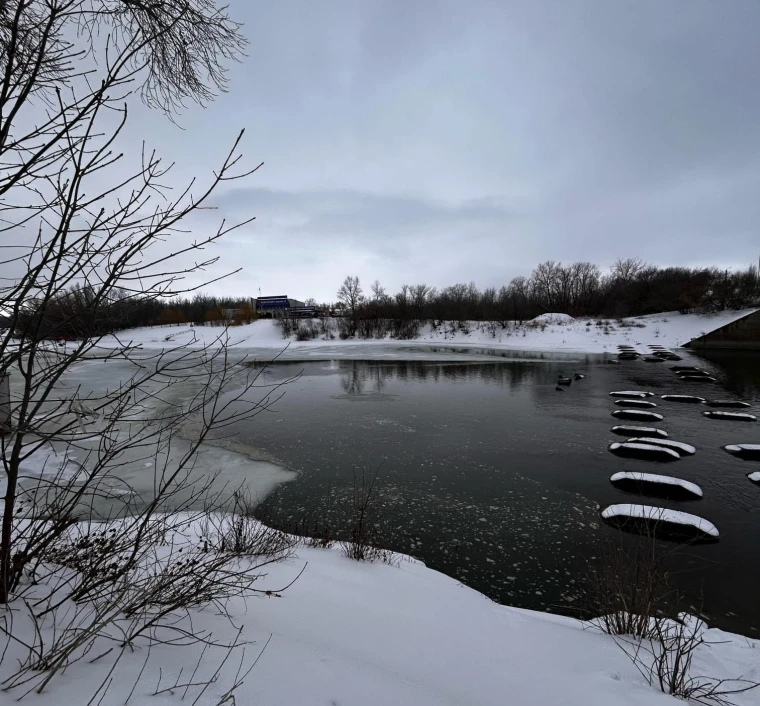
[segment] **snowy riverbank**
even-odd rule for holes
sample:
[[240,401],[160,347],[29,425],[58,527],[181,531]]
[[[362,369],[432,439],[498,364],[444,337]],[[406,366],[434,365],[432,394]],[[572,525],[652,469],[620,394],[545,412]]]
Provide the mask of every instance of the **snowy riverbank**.
[[[239,349],[265,350],[274,353],[288,347],[287,358],[310,357],[327,347],[331,357],[353,357],[358,355],[357,348],[367,351],[368,347],[392,345],[397,348],[436,345],[460,348],[473,346],[501,350],[597,353],[616,352],[619,344],[642,346],[657,344],[670,348],[678,347],[692,339],[744,316],[754,310],[720,312],[716,314],[682,314],[671,312],[625,319],[622,324],[618,321],[586,318],[566,321],[542,320],[522,324],[511,321],[506,328],[472,321],[463,329],[449,325],[435,328],[429,325],[423,327],[418,338],[411,340],[317,338],[306,342],[283,338],[280,328],[271,320],[260,320],[248,325],[226,329],[231,344]],[[220,327],[179,325],[147,327],[120,332],[118,339],[121,343],[129,342],[149,351],[183,345],[194,347],[213,345],[226,331]],[[99,344],[107,349],[117,345],[117,338],[108,336]]]
[[[316,704],[360,704],[364,706],[456,704],[606,706],[653,706],[675,702],[645,680],[622,648],[627,644],[571,619],[497,605],[479,593],[405,556],[393,564],[359,563],[345,558],[338,549],[298,548],[295,556],[269,567],[254,587],[263,592],[252,598],[232,598],[224,602],[229,618],[212,609],[194,609],[176,625],[192,624],[193,632],[219,644],[233,643],[242,627],[239,641],[249,643],[220,668],[226,652],[223,647],[153,645],[150,650],[139,640],[133,649],[115,649],[93,663],[79,660],[40,695],[29,694],[24,703],[85,703],[100,689],[107,689],[103,703],[135,706],[179,703],[184,690],[187,703],[215,705],[234,681],[236,672],[245,673],[263,649],[257,663],[235,694],[237,706],[286,706]],[[716,678],[760,680],[759,642],[711,629],[695,653],[692,674]],[[6,674],[24,650],[15,640],[9,647],[3,666]],[[738,706],[757,703],[757,691],[731,696]],[[153,692],[189,681],[200,685],[155,696]],[[22,621],[18,619],[16,638],[33,640]],[[0,704],[15,702],[18,692],[0,693]],[[218,668],[217,680],[194,701]]]

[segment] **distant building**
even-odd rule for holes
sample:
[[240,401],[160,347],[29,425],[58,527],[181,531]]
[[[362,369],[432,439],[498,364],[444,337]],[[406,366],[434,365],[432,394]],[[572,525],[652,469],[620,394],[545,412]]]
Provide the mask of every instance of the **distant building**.
[[318,318],[322,313],[322,311],[316,307],[312,306],[303,306],[299,307],[291,307],[288,312],[288,315],[293,318]]
[[279,296],[275,296],[259,297],[255,299],[255,307],[257,315],[261,318],[280,318],[290,314],[291,310],[300,308],[304,308],[304,303],[298,300],[292,299],[283,294]]

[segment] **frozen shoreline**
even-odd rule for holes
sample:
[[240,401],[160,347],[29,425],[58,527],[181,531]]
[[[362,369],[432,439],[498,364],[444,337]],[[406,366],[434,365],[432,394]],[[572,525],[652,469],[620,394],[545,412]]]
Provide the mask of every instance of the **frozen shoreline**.
[[235,354],[262,357],[278,355],[285,360],[334,359],[343,358],[412,359],[447,357],[482,355],[482,351],[515,352],[515,360],[522,352],[527,359],[535,360],[543,354],[567,355],[616,353],[620,344],[633,346],[646,353],[649,344],[657,344],[669,348],[677,348],[692,339],[751,313],[751,309],[710,314],[682,314],[671,312],[625,319],[623,325],[614,320],[580,319],[550,323],[543,321],[520,323],[510,322],[505,329],[498,325],[491,331],[485,323],[469,322],[469,333],[459,330],[452,334],[451,327],[432,328],[429,324],[423,327],[418,338],[410,340],[353,338],[348,340],[318,338],[302,342],[283,338],[279,328],[273,320],[260,320],[247,325],[229,328],[185,325],[147,327],[120,332],[117,336],[104,337],[98,345],[107,350],[127,342],[147,351],[166,349],[181,345],[190,348],[219,345],[226,335]]

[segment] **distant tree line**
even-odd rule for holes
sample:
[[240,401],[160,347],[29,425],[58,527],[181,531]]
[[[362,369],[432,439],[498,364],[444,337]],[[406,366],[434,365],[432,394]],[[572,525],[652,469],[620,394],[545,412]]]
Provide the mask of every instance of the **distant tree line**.
[[[337,293],[337,302],[318,305],[312,298],[306,301],[326,312],[338,313],[342,321],[340,331],[343,336],[415,338],[423,322],[479,321],[506,328],[508,321],[525,321],[547,312],[563,312],[575,317],[602,316],[614,319],[674,310],[684,313],[740,309],[760,304],[760,278],[757,265],[736,271],[715,268],[657,267],[634,258],[618,260],[607,273],[591,262],[576,262],[565,265],[551,260],[539,264],[528,277],[516,277],[507,285],[480,290],[474,283],[459,283],[439,290],[426,284],[402,285],[399,291],[390,295],[377,279],[366,292],[357,276],[347,276]],[[248,297],[224,297],[202,294],[186,298],[138,297],[126,290],[113,290],[108,302],[101,302],[93,288],[76,284],[42,307],[33,296],[20,303],[21,313],[17,320],[18,331],[34,331],[37,338],[79,338],[86,332],[102,335],[125,329],[157,325],[239,325],[253,321],[257,316]]]
[[252,322],[257,317],[249,298],[221,297],[199,294],[189,298],[164,299],[157,297],[136,296],[125,290],[112,290],[108,302],[103,302],[94,288],[77,284],[45,303],[43,298],[30,297],[21,303],[16,325],[16,334],[32,335],[38,339],[78,339],[85,335],[102,335],[137,327],[159,325],[238,325]]
[[336,294],[344,315],[347,336],[414,338],[423,322],[470,321],[490,322],[506,329],[508,321],[526,321],[546,312],[561,312],[576,317],[601,316],[615,318],[637,316],[672,310],[684,313],[717,311],[746,308],[760,303],[760,274],[756,265],[736,272],[717,268],[656,267],[635,258],[619,259],[607,273],[591,262],[576,262],[565,265],[551,260],[539,264],[528,277],[516,277],[507,285],[480,290],[474,283],[458,283],[440,290],[425,284],[403,285],[397,293],[389,295],[377,279],[365,293],[358,277],[347,277]]

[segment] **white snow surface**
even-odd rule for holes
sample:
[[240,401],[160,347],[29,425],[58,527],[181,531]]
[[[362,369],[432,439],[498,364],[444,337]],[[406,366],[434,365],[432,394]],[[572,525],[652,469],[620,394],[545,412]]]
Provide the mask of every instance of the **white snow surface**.
[[679,486],[687,490],[697,496],[702,497],[703,493],[702,489],[697,485],[693,483],[679,478],[657,474],[625,471],[615,473],[610,477],[610,481],[614,482],[627,479],[640,482],[659,483],[667,485]]
[[554,313],[548,313],[542,314],[531,320],[534,322],[552,324],[568,324],[576,320],[566,313],[552,312]]
[[[260,659],[234,697],[238,706],[360,705],[365,706],[503,706],[507,703],[523,706],[666,706],[677,702],[646,682],[615,638],[569,618],[498,605],[479,593],[405,556],[394,565],[352,562],[335,549],[298,548],[297,557],[269,566],[255,587],[280,594],[244,600],[235,597],[226,604],[233,620],[228,620],[215,609],[191,611],[193,630],[210,632],[216,642],[232,641],[239,626],[248,645],[244,656],[239,649],[198,701],[198,706],[215,706],[232,682],[242,658],[243,674],[261,652]],[[226,654],[220,648],[153,646],[150,653],[139,640],[133,650],[126,649],[109,677],[118,649],[94,661],[80,660],[51,682],[42,694],[29,693],[23,704],[86,704],[102,683],[109,687],[102,704],[138,706],[166,706],[195,703],[202,687],[191,687],[184,699],[182,689],[153,696],[159,682],[163,688],[189,680],[191,672],[196,683],[210,678]],[[695,651],[692,672],[716,678],[760,680],[759,641],[705,628],[705,643]],[[1,670],[6,675],[23,649],[12,641]],[[712,525],[692,516],[653,508],[673,521],[700,521],[707,531]],[[738,706],[756,705],[756,691],[731,697]],[[0,706],[16,704],[19,692],[0,692]],[[34,635],[22,633],[20,617],[14,620],[15,637],[31,641]],[[203,654],[197,674],[192,670]],[[638,508],[620,504],[612,508]],[[277,591],[296,579],[287,590]]]
[[615,504],[604,509],[601,514],[604,519],[609,519],[615,517],[628,517],[668,522],[696,527],[703,533],[715,538],[719,537],[719,532],[715,526],[707,520],[692,514],[653,506],[634,504]]
[[[480,346],[497,349],[510,349],[532,351],[561,351],[603,353],[617,353],[617,345],[644,345],[655,339],[668,347],[676,347],[754,311],[754,309],[708,314],[682,314],[671,312],[626,319],[627,326],[621,326],[614,320],[609,320],[608,326],[595,324],[599,319],[593,317],[549,323],[537,320],[523,324],[512,322],[504,329],[497,323],[494,336],[484,323],[471,322],[469,334],[459,330],[451,334],[451,325],[434,329],[429,324],[423,327],[417,339],[405,341],[386,339],[311,340],[301,342],[283,339],[279,328],[273,320],[260,320],[250,324],[226,329],[231,344],[243,349],[261,349],[279,351],[288,346],[284,356],[291,359],[328,354],[336,358],[357,355],[354,347],[360,345],[365,352],[368,347],[381,346],[412,347],[424,343],[457,346]],[[117,336],[103,337],[100,346],[112,348],[127,340],[146,349],[161,349],[175,346],[180,343],[192,347],[211,345],[226,331],[221,327],[180,325],[147,327],[120,332]]]
[[760,472],[752,472],[747,476],[751,481],[760,483]]

